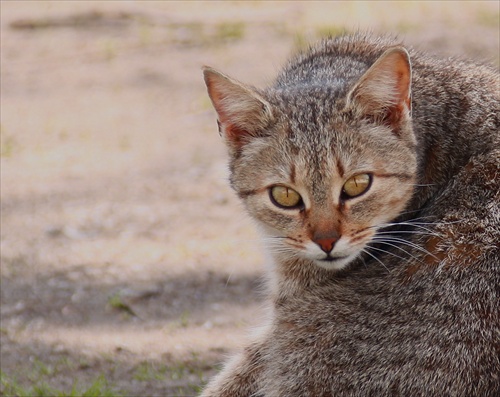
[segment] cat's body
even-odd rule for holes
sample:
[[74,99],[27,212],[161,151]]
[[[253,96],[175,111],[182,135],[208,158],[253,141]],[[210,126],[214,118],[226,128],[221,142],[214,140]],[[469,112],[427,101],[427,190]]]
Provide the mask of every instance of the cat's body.
[[206,68],[205,77],[230,152],[231,183],[264,233],[274,263],[269,279],[270,319],[243,351],[233,358],[204,391],[203,396],[327,397],[334,396],[500,396],[500,248],[500,203],[499,75],[490,68],[452,60],[438,61],[411,50],[409,54],[390,39],[375,39],[360,34],[327,40],[292,60],[271,87],[260,92]]

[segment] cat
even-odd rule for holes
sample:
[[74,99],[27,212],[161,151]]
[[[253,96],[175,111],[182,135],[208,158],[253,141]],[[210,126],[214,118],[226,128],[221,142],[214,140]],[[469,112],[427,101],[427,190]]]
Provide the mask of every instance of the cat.
[[396,39],[359,32],[326,39],[293,57],[268,89],[258,89],[239,82],[211,68],[204,67],[204,77],[229,154],[230,183],[262,233],[272,264],[267,280],[268,320],[243,350],[231,359],[201,394],[205,397],[447,396],[500,396],[500,192],[499,73],[492,67],[454,59],[440,60],[405,46]]

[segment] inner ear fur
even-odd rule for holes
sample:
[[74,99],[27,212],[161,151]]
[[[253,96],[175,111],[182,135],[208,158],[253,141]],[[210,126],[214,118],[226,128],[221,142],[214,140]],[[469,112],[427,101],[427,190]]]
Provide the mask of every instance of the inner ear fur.
[[209,67],[203,67],[203,73],[209,96],[217,113],[220,131],[230,145],[240,148],[249,138],[259,136],[263,132],[270,122],[272,118],[272,113],[271,106],[255,89],[237,81]]
[[368,117],[377,121],[385,123],[391,126],[396,126],[400,122],[402,118],[410,114],[411,110],[411,75],[412,77],[410,58],[407,50],[403,47],[398,46],[386,50],[368,70],[363,75],[349,93],[347,97],[347,104],[354,108],[364,116]]

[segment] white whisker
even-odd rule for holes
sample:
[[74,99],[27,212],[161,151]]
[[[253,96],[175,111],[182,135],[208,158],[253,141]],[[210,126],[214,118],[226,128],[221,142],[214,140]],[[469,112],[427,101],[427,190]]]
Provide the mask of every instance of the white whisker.
[[437,259],[439,259],[433,254],[424,248],[414,243],[400,238],[394,237],[379,237],[375,236],[372,241],[378,241],[376,242],[386,243],[391,242],[403,244],[418,250]]
[[[393,244],[384,239],[376,239],[378,240],[373,240],[375,241],[382,244],[388,245],[395,248],[400,250],[407,254],[410,257],[422,263],[422,261],[412,254],[403,248],[397,245],[398,244]],[[393,254],[395,256],[397,256],[397,255],[389,251],[385,251],[385,252]],[[378,248],[372,247],[369,248],[377,249]],[[402,257],[398,256],[399,257],[401,258]]]
[[413,222],[400,222],[398,223],[388,223],[376,226],[382,228],[393,226],[412,226],[426,231],[433,234],[433,230],[421,225],[434,225],[434,223]]
[[366,246],[367,250],[368,249],[376,250],[380,252],[386,253],[404,260],[405,258],[401,256],[387,250],[383,250],[383,249],[371,246]]
[[408,214],[417,213],[421,211],[421,209],[417,209],[415,210],[411,210],[402,212],[398,215],[404,215]]
[[365,249],[362,249],[361,251],[367,254],[377,261],[390,273],[390,271],[388,267],[378,258]]
[[430,236],[441,237],[442,235],[438,233],[425,232],[417,231],[401,230],[403,231],[377,231],[376,235],[389,235],[406,234],[417,235]]
[[[418,223],[417,221],[423,220],[436,219],[436,216],[432,215],[425,215],[427,216],[422,216],[410,219],[411,220],[409,220],[405,222],[414,223]],[[419,210],[414,210],[412,211],[403,212],[400,214],[405,214],[417,212],[421,211]],[[397,225],[397,222],[396,223]]]
[[360,258],[363,263],[363,264],[365,267],[366,269],[367,266],[365,261],[363,257],[361,256]]

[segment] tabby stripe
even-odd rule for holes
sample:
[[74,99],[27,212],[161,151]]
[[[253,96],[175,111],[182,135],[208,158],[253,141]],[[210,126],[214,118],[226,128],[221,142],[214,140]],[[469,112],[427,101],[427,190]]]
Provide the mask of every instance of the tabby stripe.
[[290,173],[290,180],[293,185],[295,183],[296,171],[295,164],[292,163]]
[[341,159],[337,159],[337,167],[340,177],[343,178],[345,173],[345,170],[340,160]]

